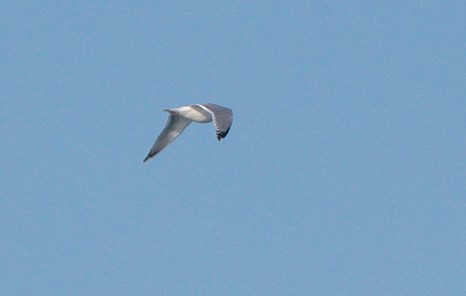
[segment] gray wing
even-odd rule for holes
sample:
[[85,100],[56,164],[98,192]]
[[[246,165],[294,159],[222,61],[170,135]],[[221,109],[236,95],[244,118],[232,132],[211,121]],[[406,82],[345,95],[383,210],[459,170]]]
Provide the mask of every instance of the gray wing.
[[210,103],[204,104],[197,104],[195,105],[210,113],[212,117],[213,122],[216,132],[217,139],[220,140],[226,137],[229,131],[233,121],[233,117],[232,110],[228,108],[214,104]]
[[145,158],[143,162],[145,162],[154,156],[161,151],[178,137],[191,122],[190,120],[182,118],[182,117],[170,114],[167,121],[166,125],[164,129],[157,138],[151,149],[148,154]]

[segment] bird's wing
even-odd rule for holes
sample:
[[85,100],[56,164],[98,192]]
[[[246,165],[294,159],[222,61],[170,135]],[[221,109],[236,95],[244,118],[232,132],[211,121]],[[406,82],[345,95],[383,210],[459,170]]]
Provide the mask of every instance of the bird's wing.
[[211,114],[213,123],[216,131],[216,135],[218,140],[225,138],[229,131],[233,121],[233,117],[232,110],[228,108],[210,103],[205,104],[200,104],[192,105],[203,109]]
[[179,116],[170,114],[167,121],[166,125],[164,129],[157,138],[151,149],[146,157],[145,156],[144,162],[145,162],[154,156],[161,151],[178,137],[191,122],[190,120],[183,118]]

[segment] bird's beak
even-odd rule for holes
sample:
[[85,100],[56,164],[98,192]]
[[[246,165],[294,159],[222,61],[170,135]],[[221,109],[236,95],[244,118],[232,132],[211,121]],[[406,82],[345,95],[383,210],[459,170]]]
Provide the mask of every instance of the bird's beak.
[[171,109],[164,109],[163,111],[170,113],[172,115],[176,115],[179,114],[175,111]]

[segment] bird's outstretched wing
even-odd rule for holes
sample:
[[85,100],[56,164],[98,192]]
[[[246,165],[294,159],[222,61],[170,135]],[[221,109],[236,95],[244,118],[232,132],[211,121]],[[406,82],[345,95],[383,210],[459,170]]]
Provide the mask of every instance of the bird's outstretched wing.
[[190,120],[183,118],[179,116],[170,114],[167,121],[166,125],[164,129],[157,138],[148,154],[145,158],[143,162],[145,162],[157,154],[161,151],[178,137],[191,122]]
[[210,103],[204,104],[196,104],[192,106],[202,109],[210,113],[212,117],[212,119],[216,133],[217,139],[220,140],[226,137],[229,131],[233,121],[233,117],[232,110],[228,108],[214,104]]

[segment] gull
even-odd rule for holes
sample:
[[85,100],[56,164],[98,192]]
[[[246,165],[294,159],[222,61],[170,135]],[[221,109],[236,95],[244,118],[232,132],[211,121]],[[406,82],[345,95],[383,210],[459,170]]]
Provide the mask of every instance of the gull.
[[148,154],[145,158],[143,162],[147,161],[153,157],[161,151],[177,138],[191,122],[204,123],[213,122],[214,127],[216,132],[216,136],[219,141],[224,138],[225,138],[229,131],[233,121],[231,109],[218,105],[210,103],[204,104],[196,104],[178,107],[179,108],[166,109],[162,110],[170,113],[164,129],[157,138]]

